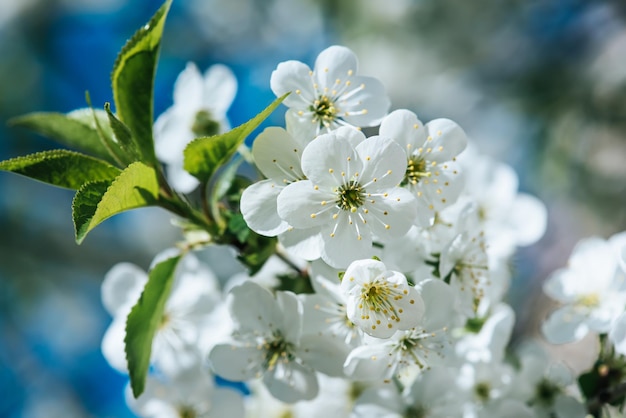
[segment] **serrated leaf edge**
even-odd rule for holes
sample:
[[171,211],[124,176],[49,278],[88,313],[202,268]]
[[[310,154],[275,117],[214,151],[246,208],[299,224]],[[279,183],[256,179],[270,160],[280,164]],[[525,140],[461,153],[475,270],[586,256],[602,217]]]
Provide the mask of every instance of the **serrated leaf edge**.
[[[168,12],[172,2],[172,0],[167,0],[155,13],[150,20],[150,21],[136,31],[127,41],[118,54],[114,63],[113,69],[110,76],[111,82],[113,85],[115,78],[115,76],[122,62],[128,59],[128,57],[134,54],[128,55],[137,44],[158,25],[164,26],[164,21],[163,16]],[[152,50],[160,43],[160,39],[156,45],[149,45]]]
[[[161,295],[166,296],[163,305],[164,309],[172,289],[174,280],[173,279],[183,254],[179,254],[177,255],[163,260],[151,269],[148,273],[148,281],[146,282],[139,298],[130,311],[127,316],[124,331],[125,329],[124,344],[124,353],[127,364],[129,364],[128,352],[127,347],[128,341],[128,321],[131,316],[140,306],[145,294],[146,289],[150,282],[150,273],[159,265],[170,261],[176,259],[175,264],[172,270],[167,284],[164,289],[164,291]],[[143,380],[139,383],[142,388],[136,390],[136,383],[131,378],[131,389],[135,398],[139,397],[145,388],[147,374],[141,378]],[[152,346],[155,336],[158,331],[158,324],[155,324],[155,330],[151,338],[151,342],[148,346],[148,358],[150,358],[152,354]],[[156,320],[160,319],[152,315],[151,320]],[[130,369],[129,371],[129,378],[130,376]]]
[[[94,213],[94,217],[97,212],[100,206],[100,204],[106,195],[111,189],[119,180],[122,175],[126,172],[133,166],[142,165],[153,170],[153,168],[139,161],[137,161],[129,165],[113,180],[103,195],[100,201],[96,207],[96,211]],[[87,235],[93,228],[86,231],[82,237],[78,237],[76,234],[76,240],[77,244],[81,244]],[[74,198],[72,203],[72,207],[74,210],[74,202],[78,194],[87,184],[96,183],[98,182],[88,182],[79,189]],[[116,215],[118,213],[105,217],[107,218],[102,219],[100,223],[103,222],[111,217]],[[134,209],[145,206],[137,206],[139,207],[125,209],[124,211]],[[89,222],[90,226],[93,215]],[[157,197],[155,195],[155,200]],[[75,230],[76,232],[76,225]]]

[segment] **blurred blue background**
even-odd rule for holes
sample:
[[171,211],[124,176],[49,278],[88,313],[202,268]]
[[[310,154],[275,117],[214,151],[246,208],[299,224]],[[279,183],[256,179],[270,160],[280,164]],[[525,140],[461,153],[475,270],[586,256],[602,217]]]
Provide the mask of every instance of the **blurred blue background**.
[[[188,61],[195,61],[202,70],[217,62],[229,65],[238,77],[239,91],[228,116],[234,126],[251,118],[274,98],[268,86],[271,72],[281,60],[296,59],[312,64],[319,51],[334,43],[344,44],[358,53],[362,73],[380,78],[391,95],[393,108],[410,108],[424,121],[445,116],[458,122],[483,151],[514,166],[519,173],[521,189],[539,196],[549,206],[549,232],[538,244],[520,251],[515,262],[517,276],[509,299],[519,314],[518,334],[534,334],[544,303],[537,286],[552,270],[564,264],[577,239],[590,235],[607,236],[626,229],[626,4],[622,1],[540,0],[497,1],[414,0],[342,2],[330,0],[175,0],[166,25],[156,82],[155,116],[171,105],[173,81]],[[118,261],[130,261],[146,268],[155,253],[171,245],[178,238],[163,211],[148,210],[124,214],[102,224],[79,247],[74,243],[71,219],[72,192],[53,188],[9,173],[0,173],[0,396],[0,417],[132,416],[122,399],[126,378],[109,368],[99,351],[100,341],[110,319],[100,303],[100,283],[107,270]],[[0,160],[56,147],[53,142],[5,124],[11,117],[34,111],[69,111],[83,106],[86,89],[97,108],[112,99],[108,77],[119,48],[161,5],[157,0],[1,0],[0,11]],[[276,112],[269,123],[282,124],[282,112]],[[164,228],[152,228],[158,221]]]

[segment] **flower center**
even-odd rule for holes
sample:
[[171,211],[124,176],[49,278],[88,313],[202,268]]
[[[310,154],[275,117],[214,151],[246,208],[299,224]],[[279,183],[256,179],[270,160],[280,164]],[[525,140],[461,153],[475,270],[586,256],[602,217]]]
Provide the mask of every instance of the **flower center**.
[[265,360],[264,365],[267,370],[273,370],[276,365],[279,361],[288,362],[294,360],[293,351],[293,345],[285,340],[281,333],[276,332],[274,335],[274,340],[266,342],[264,346],[265,353]]
[[404,415],[405,418],[426,418],[427,416],[427,412],[428,412],[423,406],[419,405],[415,405],[408,407]]
[[163,329],[167,327],[170,322],[171,319],[169,314],[166,312],[164,312],[161,318],[161,320],[159,324],[159,329]]
[[309,110],[313,112],[313,121],[319,123],[320,127],[325,126],[329,126],[336,118],[338,111],[334,104],[334,101],[328,97],[323,95],[313,102],[314,103],[310,106]]
[[420,156],[412,155],[409,159],[407,163],[407,167],[404,180],[402,181],[401,186],[409,184],[416,185],[420,181],[422,177],[430,177],[431,173],[427,169],[427,164],[424,158]]
[[198,137],[202,137],[211,136],[218,134],[220,126],[219,122],[213,120],[212,116],[210,112],[206,110],[201,110],[196,113],[194,121],[191,128],[192,132]]
[[548,380],[543,378],[536,387],[535,394],[535,399],[539,402],[545,405],[552,405],[556,396],[560,393],[560,388],[556,385]]
[[[373,282],[363,284],[360,298],[363,304],[371,311],[383,314],[390,317],[392,321],[400,322],[400,319],[395,307],[390,299],[392,295],[392,291],[386,283],[377,280]],[[394,296],[394,301],[398,296]]]
[[178,414],[180,418],[195,418],[199,415],[197,413],[192,407],[183,405],[178,408]]
[[592,293],[580,297],[578,300],[578,304],[584,307],[591,308],[597,307],[598,306],[600,302],[600,298],[598,294],[596,293]]
[[337,191],[338,198],[336,202],[339,207],[343,210],[348,210],[354,213],[361,206],[362,206],[365,200],[365,192],[358,182],[352,179],[349,183],[339,187]]
[[475,385],[474,390],[475,393],[479,399],[483,402],[489,401],[491,389],[489,382],[480,382]]

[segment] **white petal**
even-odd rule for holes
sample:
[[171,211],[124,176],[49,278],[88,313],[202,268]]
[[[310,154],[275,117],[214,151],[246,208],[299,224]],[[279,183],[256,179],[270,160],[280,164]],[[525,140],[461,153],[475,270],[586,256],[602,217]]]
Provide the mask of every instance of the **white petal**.
[[233,288],[227,298],[227,302],[234,322],[237,329],[244,332],[248,331],[254,334],[268,332],[274,330],[282,324],[282,315],[274,298],[270,292],[252,281],[247,281],[242,284]]
[[290,109],[285,112],[285,117],[286,129],[294,139],[303,148],[314,139],[318,136],[318,125],[312,122],[311,116],[307,114],[300,116],[295,109]]
[[357,400],[354,406],[351,418],[402,418],[406,416],[405,413],[406,406],[404,401],[396,389],[388,388],[370,388],[365,390]]
[[359,292],[364,283],[369,283],[373,279],[384,274],[388,270],[383,262],[373,259],[362,259],[351,263],[344,273],[344,279],[342,279],[340,287],[341,291],[345,294],[353,292]]
[[446,163],[447,169],[436,169],[430,172],[435,174],[432,178],[423,179],[411,188],[417,196],[417,200],[423,200],[423,202],[430,212],[439,212],[451,204],[455,203],[465,188],[465,177],[460,170],[460,164],[451,161]]
[[379,380],[391,376],[395,368],[388,367],[393,364],[389,355],[389,346],[382,344],[368,345],[361,346],[353,350],[349,355],[344,365],[344,371],[347,376],[354,380]]
[[399,185],[405,175],[407,155],[396,142],[387,137],[377,136],[373,136],[361,142],[355,149],[361,161],[363,161],[363,167],[360,176],[362,184],[368,191],[381,190]]
[[626,313],[622,313],[619,317],[616,318],[611,327],[609,334],[609,339],[613,344],[617,353],[624,355],[626,355]]
[[211,110],[214,117],[221,118],[227,112],[235,97],[237,90],[237,80],[232,71],[226,66],[219,64],[215,64],[207,69],[204,74],[203,86],[204,88],[203,107]]
[[299,345],[298,356],[309,366],[318,371],[330,376],[343,377],[343,365],[350,350],[350,347],[338,339],[326,336],[322,336],[315,334],[307,334],[302,337]]
[[371,197],[376,203],[367,202],[364,206],[369,210],[368,219],[368,225],[377,238],[384,242],[404,236],[409,231],[413,224],[418,213],[418,207],[416,198],[406,189],[396,187],[388,190],[381,196]]
[[169,108],[156,119],[153,130],[154,130],[155,152],[159,160],[168,164],[177,164],[182,165],[183,158],[183,151],[186,146],[193,138],[192,127],[194,114],[184,115],[180,115],[176,113],[174,108]]
[[121,372],[126,373],[127,371],[127,364],[124,345],[126,317],[123,315],[115,317],[113,321],[107,329],[103,337],[101,348],[103,356],[112,367]]
[[433,161],[442,162],[449,161],[460,154],[467,147],[467,138],[465,132],[452,120],[442,118],[430,121],[426,125],[427,137],[433,138],[426,142],[425,146],[432,149],[428,155],[428,159]]
[[136,303],[139,298],[148,279],[147,273],[135,265],[130,263],[118,263],[107,272],[102,283],[101,290],[102,303],[109,313],[114,317],[120,311],[125,310]]
[[451,325],[454,316],[452,302],[454,298],[452,290],[448,284],[438,279],[428,279],[419,283],[417,287],[420,293],[425,306],[423,328],[428,331],[437,330]]
[[332,220],[333,209],[335,205],[334,196],[330,191],[315,190],[313,183],[308,180],[303,180],[287,185],[278,196],[277,201],[277,209],[279,216],[292,226],[296,228],[311,228],[323,226]]
[[358,91],[347,91],[339,97],[336,103],[344,120],[354,126],[376,126],[381,122],[389,110],[391,103],[384,86],[379,80],[371,77],[361,77],[356,77],[352,80],[353,84]]
[[283,190],[283,186],[277,184],[272,180],[265,180],[253,184],[244,190],[241,197],[240,204],[240,210],[249,228],[261,235],[270,236],[275,236],[285,231],[289,228],[289,224],[280,218],[278,214],[277,203],[278,194]]
[[291,109],[285,112],[285,122],[286,130],[292,138],[294,142],[298,144],[302,149],[316,137],[316,125],[311,122],[311,118],[309,115],[299,116],[296,110]]
[[342,84],[352,74],[356,74],[358,69],[358,64],[356,55],[349,49],[343,46],[334,45],[322,51],[317,57],[314,68],[315,74],[321,89],[325,87],[332,89],[335,85],[336,80],[339,79]]
[[244,399],[243,401],[242,393],[236,390],[224,387],[218,387],[213,390],[211,398],[211,402],[210,417],[244,418],[245,414]]
[[575,278],[568,269],[558,269],[550,275],[543,284],[543,291],[551,298],[564,303],[576,301],[579,295],[575,291],[570,284]]
[[289,254],[307,260],[315,260],[321,258],[321,251],[324,244],[319,232],[319,228],[310,228],[300,229],[290,228],[278,236],[279,242]]
[[175,376],[197,367],[201,367],[204,360],[200,354],[196,345],[183,344],[183,341],[175,339],[177,334],[171,333],[165,338],[166,332],[161,331],[157,333],[153,341],[151,356],[151,362],[157,366],[158,370],[169,376]]
[[176,107],[178,113],[195,114],[202,106],[203,84],[202,76],[196,65],[192,62],[188,62],[184,70],[179,75],[174,86],[174,104]]
[[272,73],[270,81],[271,88],[275,95],[279,97],[288,92],[292,93],[282,102],[288,107],[305,109],[316,99],[309,67],[301,62],[290,60],[279,64],[276,69]]
[[282,318],[282,323],[280,326],[280,331],[285,340],[295,344],[299,341],[302,329],[302,304],[293,292],[278,291],[276,294],[276,299]]
[[240,344],[217,344],[210,352],[208,359],[212,369],[216,374],[226,379],[234,381],[242,381],[258,377],[263,371],[263,362],[265,359],[265,351],[255,346],[244,346]]
[[565,306],[552,313],[542,325],[542,331],[547,340],[553,344],[560,344],[577,341],[581,339],[588,333],[589,329],[584,321],[584,316],[578,313],[573,307]]
[[532,244],[540,239],[545,232],[547,224],[547,210],[544,204],[538,199],[533,196],[526,194],[518,194],[512,206],[510,214],[510,223],[514,230],[517,245],[524,246]]
[[338,133],[333,132],[319,136],[304,149],[302,156],[302,170],[307,177],[313,184],[318,186],[323,190],[331,191],[335,188],[345,183],[357,173],[362,172],[362,166],[353,147],[352,143],[345,139],[345,134],[349,132],[351,136],[356,134],[351,128],[345,128]]
[[379,129],[379,135],[389,137],[398,143],[404,151],[408,154],[422,146],[426,139],[425,130],[422,123],[413,112],[405,109],[400,109],[392,112],[384,118]]
[[175,164],[171,164],[167,166],[167,177],[170,184],[174,189],[182,193],[190,193],[200,184],[199,180],[190,174],[184,169],[182,165]]
[[310,400],[317,396],[319,389],[317,378],[313,371],[293,361],[286,363],[279,361],[273,371],[268,370],[263,377],[263,381],[270,393],[277,399],[287,403],[293,403],[302,400]]
[[266,177],[273,180],[278,183],[283,185],[289,182],[304,178],[300,165],[300,160],[302,152],[302,148],[294,140],[286,130],[278,127],[269,127],[256,137],[252,147],[252,152],[257,166]]
[[355,226],[361,222],[360,220],[354,220],[351,225],[348,220],[349,215],[342,211],[337,219],[335,224],[330,227],[325,227],[321,232],[321,236],[324,243],[321,255],[322,259],[331,266],[337,268],[345,268],[353,261],[358,259],[371,257],[373,254],[371,233],[366,226],[361,224],[358,231]]

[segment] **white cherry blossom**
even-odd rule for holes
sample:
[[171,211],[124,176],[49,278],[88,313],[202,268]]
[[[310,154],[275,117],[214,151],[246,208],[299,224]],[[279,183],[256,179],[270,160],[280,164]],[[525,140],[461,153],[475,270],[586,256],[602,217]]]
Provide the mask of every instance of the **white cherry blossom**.
[[270,82],[272,91],[279,97],[288,92],[293,92],[283,102],[289,109],[290,116],[306,130],[311,140],[321,133],[327,133],[341,126],[365,127],[378,125],[389,109],[390,103],[382,84],[375,78],[357,75],[358,65],[356,55],[349,49],[342,46],[332,46],[319,53],[313,71],[304,63],[292,60],[280,63],[272,74]]
[[[463,169],[466,182],[464,193],[455,206],[450,212],[459,211],[470,202],[477,205],[480,222],[490,245],[489,253],[497,257],[506,258],[511,256],[517,247],[533,244],[543,236],[547,225],[547,210],[544,204],[537,198],[529,194],[519,192],[519,179],[512,167],[508,165],[481,154],[473,147],[468,147],[459,157],[458,161]],[[451,215],[447,211],[441,215],[446,219]]]
[[372,244],[374,237],[383,243],[406,234],[417,213],[417,202],[410,192],[397,186],[402,179],[405,162],[405,154],[398,144],[389,139],[378,136],[365,139],[363,134],[350,128],[341,128],[328,134],[321,135],[306,147],[302,155],[302,170],[308,179],[289,184],[278,196],[278,212],[280,217],[296,229],[319,228],[322,259],[332,266],[340,269],[356,259],[369,258],[372,254]]
[[408,330],[417,326],[421,323],[424,312],[424,302],[416,289],[408,284],[406,277],[402,273],[388,270],[382,261],[368,259],[354,261],[347,269],[341,283],[341,289],[347,300],[347,318],[366,333],[378,338],[388,338],[398,330]]
[[474,316],[485,293],[485,289],[489,284],[489,262],[487,254],[487,244],[477,219],[477,211],[475,206],[469,204],[462,212],[456,227],[458,234],[441,250],[439,268],[440,276],[449,282],[456,292],[456,306],[460,313],[470,317]]
[[180,192],[187,193],[195,189],[200,182],[183,169],[183,151],[189,142],[198,137],[209,136],[229,131],[230,127],[226,114],[235,96],[237,89],[237,81],[233,73],[228,67],[218,64],[212,66],[202,75],[195,64],[190,62],[177,78],[174,87],[174,104],[158,117],[154,125],[155,152],[159,160],[167,165],[168,180],[173,187]]
[[461,166],[456,161],[456,157],[465,149],[467,142],[466,136],[462,129],[454,122],[448,119],[435,119],[424,125],[412,111],[401,109],[391,113],[383,119],[380,128],[380,135],[391,138],[400,144],[407,154],[407,163],[406,170],[402,185],[410,190],[417,197],[418,205],[418,215],[417,220],[419,225],[425,227],[432,224],[436,213],[456,201],[464,187],[464,181],[461,175]]
[[438,367],[428,370],[416,377],[415,381],[406,390],[401,393],[394,387],[387,386],[371,388],[364,391],[355,402],[352,418],[400,418],[409,417],[440,418],[461,417],[463,410],[463,398],[459,398],[459,393],[456,387],[454,372],[444,367]]
[[563,305],[551,314],[543,325],[542,330],[547,339],[553,343],[562,343],[580,340],[591,330],[601,333],[608,333],[614,320],[623,312],[626,305],[626,276],[618,264],[618,249],[615,244],[620,236],[616,236],[609,241],[596,237],[584,239],[577,244],[570,257],[566,268],[559,269],[548,278],[543,287],[545,293]]
[[126,392],[126,400],[128,405],[138,416],[150,418],[177,418],[182,417],[215,418],[229,417],[244,418],[244,403],[242,393],[237,390],[215,386],[213,382],[214,376],[207,371],[196,368],[187,371],[173,378],[167,378],[163,376],[148,375],[144,392],[136,400],[133,396],[129,386]]
[[348,318],[347,309],[347,298],[341,287],[339,279],[339,271],[328,266],[321,259],[311,263],[311,283],[316,293],[299,295],[303,302],[303,326],[307,333],[326,335],[337,338],[346,344],[347,348],[354,348],[360,344],[363,331]]
[[363,345],[354,349],[349,355],[344,364],[345,374],[356,380],[381,380],[388,383],[392,377],[401,378],[412,375],[422,370],[438,364],[442,364],[444,360],[451,353],[451,342],[449,332],[450,321],[454,316],[449,302],[453,296],[448,285],[440,280],[426,280],[420,284],[420,292],[425,305],[424,317],[419,325],[407,331],[397,331],[391,338],[383,339],[371,337],[366,339]]
[[327,374],[334,375],[341,375],[341,365],[345,356],[336,343],[330,339],[325,339],[317,335],[310,336],[302,334],[302,304],[292,292],[276,292],[276,299],[265,289],[255,283],[248,281],[232,289],[227,300],[235,325],[231,341],[216,345],[209,354],[209,361],[215,373],[229,380],[242,381],[260,377],[272,396],[284,402],[291,403],[303,400],[309,400],[317,396],[319,388],[314,368]]

